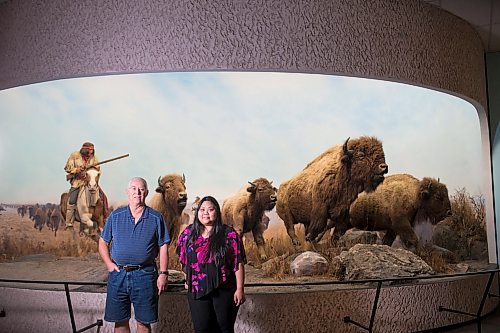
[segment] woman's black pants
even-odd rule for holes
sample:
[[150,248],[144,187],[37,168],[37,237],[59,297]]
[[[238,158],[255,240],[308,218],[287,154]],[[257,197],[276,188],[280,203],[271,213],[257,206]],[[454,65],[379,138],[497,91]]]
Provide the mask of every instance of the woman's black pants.
[[235,290],[232,288],[228,289],[218,288],[208,294],[198,299],[194,299],[193,293],[188,292],[188,301],[195,332],[199,333],[206,332],[214,333],[212,332],[230,333],[234,332],[234,326],[236,319],[238,308],[234,302],[234,294]]

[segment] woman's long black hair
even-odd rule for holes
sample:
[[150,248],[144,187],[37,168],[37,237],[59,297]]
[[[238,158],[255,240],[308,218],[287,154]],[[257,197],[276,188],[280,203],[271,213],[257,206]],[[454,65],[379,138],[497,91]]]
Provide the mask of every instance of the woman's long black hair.
[[186,247],[193,243],[202,233],[204,229],[203,224],[199,220],[198,215],[198,211],[204,201],[210,201],[214,205],[216,212],[216,219],[215,221],[209,237],[208,256],[205,260],[212,258],[218,266],[223,263],[226,253],[226,230],[222,222],[220,206],[215,198],[211,196],[205,196],[199,201],[197,210],[194,215],[193,227],[186,243]]

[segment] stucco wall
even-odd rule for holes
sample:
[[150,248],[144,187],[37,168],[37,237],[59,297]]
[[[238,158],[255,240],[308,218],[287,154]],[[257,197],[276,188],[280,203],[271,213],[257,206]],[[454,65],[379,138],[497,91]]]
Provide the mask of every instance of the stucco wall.
[[[236,324],[236,331],[252,333],[265,332],[360,332],[360,328],[344,322],[344,317],[348,316],[353,320],[365,326],[369,325],[372,307],[376,289],[358,285],[356,288],[328,290],[323,287],[302,288],[302,291],[290,292],[289,290],[281,292],[275,287],[273,292],[255,291],[247,287],[247,302],[240,308]],[[393,333],[421,331],[463,322],[474,319],[468,316],[438,311],[439,306],[475,314],[479,308],[489,275],[483,275],[433,281],[423,281],[419,284],[414,285],[382,287],[373,328],[375,332]],[[71,324],[64,291],[35,290],[0,287],[0,308],[5,310],[6,316],[0,319],[0,332],[46,332],[55,333],[71,331]],[[169,292],[160,297],[159,322],[153,326],[156,332],[187,332],[192,331],[191,321],[185,293]],[[103,318],[105,293],[71,292],[71,298],[77,331]],[[498,298],[487,298],[482,315],[490,312],[498,305]],[[101,332],[112,332],[113,324],[105,322]],[[498,295],[498,280],[494,279],[491,291]],[[135,323],[132,319],[131,326],[135,332]]]
[[462,20],[446,12],[419,1],[383,0],[304,0],[246,1],[242,0],[192,1],[166,1],[157,0],[144,2],[129,0],[74,1],[70,0],[46,1],[27,0],[23,1],[8,1],[0,5],[0,89],[29,83],[62,78],[129,72],[212,70],[309,72],[377,78],[407,82],[451,91],[477,101],[486,109],[486,100],[483,50],[480,38],[472,27]]

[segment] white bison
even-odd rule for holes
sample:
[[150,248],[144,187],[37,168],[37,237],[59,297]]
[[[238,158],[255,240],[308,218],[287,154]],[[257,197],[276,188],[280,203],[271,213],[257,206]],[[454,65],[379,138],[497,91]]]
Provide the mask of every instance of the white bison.
[[428,222],[435,224],[451,215],[451,206],[448,195],[447,187],[436,179],[427,177],[420,180],[408,174],[397,174],[386,177],[382,184],[378,186],[376,190],[370,193],[361,193],[350,207],[350,221],[353,227],[364,230],[377,231],[387,230],[382,243],[390,246],[398,234],[404,246],[413,251],[418,247],[418,239],[413,227],[421,223]]
[[258,249],[261,260],[266,260],[267,256],[265,252],[263,232],[266,229],[262,227],[262,222],[266,220],[264,217],[266,211],[272,210],[276,204],[277,197],[276,194],[277,189],[273,187],[271,182],[264,178],[259,178],[250,183],[235,194],[224,201],[222,209],[222,217],[223,223],[230,225],[243,237],[243,234],[251,231]]
[[180,231],[181,225],[186,222],[185,220],[187,214],[183,214],[183,211],[186,206],[188,197],[187,196],[185,182],[185,176],[176,174],[168,174],[158,178],[158,185],[153,196],[148,205],[152,208],[160,212],[163,216],[168,229],[171,241],[171,244],[175,244]]
[[363,136],[352,140],[347,139],[343,145],[337,145],[327,150],[312,161],[300,172],[289,180],[281,184],[278,191],[277,213],[284,222],[288,234],[295,246],[301,245],[294,231],[294,224],[301,224],[305,225],[306,239],[310,241],[319,240],[318,236],[322,235],[327,229],[335,227],[333,238],[337,239],[350,228],[348,213],[350,205],[361,191],[372,191],[384,180],[384,176],[388,171],[382,144],[379,140],[373,137]]

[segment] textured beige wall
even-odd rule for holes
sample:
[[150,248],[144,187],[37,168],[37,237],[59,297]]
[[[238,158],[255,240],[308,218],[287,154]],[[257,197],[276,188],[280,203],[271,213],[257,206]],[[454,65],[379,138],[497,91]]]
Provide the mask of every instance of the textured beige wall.
[[69,0],[47,1],[8,1],[0,6],[0,89],[34,82],[71,77],[131,72],[213,70],[248,71],[277,71],[336,74],[394,80],[451,91],[477,101],[486,109],[486,99],[483,50],[480,38],[470,25],[455,16],[420,1],[408,0],[278,0],[272,1],[220,0],[212,1],[184,0],[180,1],[88,0],[77,1]]
[[[251,288],[247,288],[247,302],[240,308],[236,324],[236,331],[252,333],[267,332],[340,332],[357,333],[362,331],[354,325],[344,323],[343,318],[349,316],[353,320],[365,326],[369,325],[373,300],[375,296],[375,289],[358,286],[357,288],[331,290],[315,287],[298,292],[277,291],[271,292],[254,292]],[[373,328],[374,332],[395,333],[420,331],[467,321],[473,317],[437,311],[439,306],[472,313],[477,313],[488,279],[487,275],[436,281],[424,281],[416,285],[384,287],[381,291]],[[65,295],[63,291],[32,290],[0,287],[0,309],[5,309],[6,317],[0,319],[0,332],[48,332],[55,333],[72,331]],[[159,322],[154,326],[156,332],[187,332],[192,331],[186,293],[170,292],[161,296]],[[102,318],[105,304],[105,293],[72,292],[71,296],[77,330],[87,326]],[[490,313],[498,304],[498,298],[488,298],[482,314]],[[101,332],[112,332],[113,324],[105,322]],[[498,283],[495,279],[491,290],[498,295]],[[135,321],[131,324],[135,332]]]

